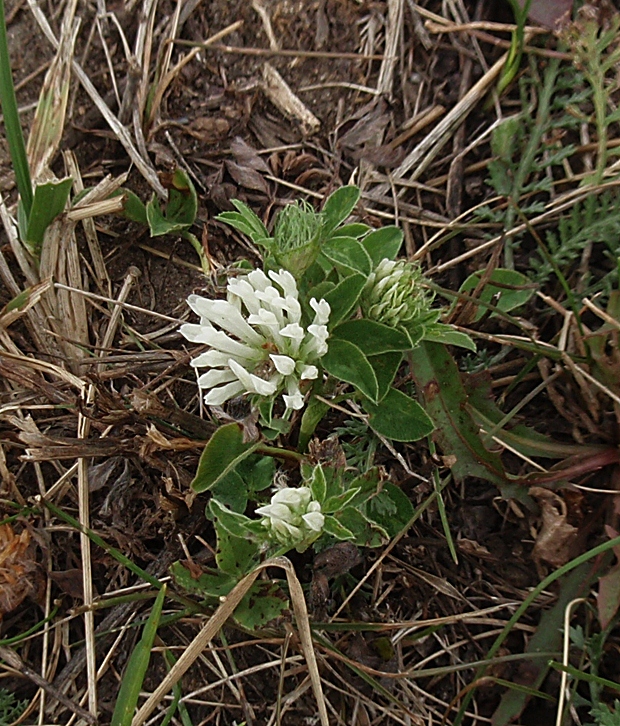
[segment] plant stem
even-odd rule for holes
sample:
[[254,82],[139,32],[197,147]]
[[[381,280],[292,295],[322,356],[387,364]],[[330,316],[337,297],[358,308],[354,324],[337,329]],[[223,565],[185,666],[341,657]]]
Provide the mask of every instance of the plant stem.
[[15,174],[18,189],[26,218],[29,217],[33,201],[32,185],[22,129],[20,123],[9,56],[5,16],[4,0],[0,0],[0,101],[4,117],[5,130]]

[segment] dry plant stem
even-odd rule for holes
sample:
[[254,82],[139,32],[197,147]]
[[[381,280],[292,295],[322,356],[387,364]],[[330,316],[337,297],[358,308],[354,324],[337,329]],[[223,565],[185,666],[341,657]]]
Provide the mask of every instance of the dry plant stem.
[[305,134],[310,135],[316,133],[322,124],[293,92],[276,69],[270,64],[266,62],[263,67],[263,89],[265,94],[274,105],[287,117],[291,117],[299,121]]
[[58,283],[54,283],[54,287],[58,289],[63,289],[83,296],[91,299],[108,303],[136,312],[145,314],[166,321],[180,325],[185,321],[137,306],[107,297],[68,286]]
[[269,567],[278,567],[285,570],[300,638],[318,708],[321,726],[329,726],[329,722],[314,650],[306,605],[302,589],[292,564],[286,557],[276,557],[266,561],[242,579],[228,595],[200,632],[184,652],[158,687],[134,717],[131,726],[142,726],[169,690],[175,685],[194,662],[232,614],[239,603],[248,591],[261,571]]
[[[397,182],[399,177],[405,177],[411,169],[415,168],[409,178],[416,181],[428,167],[455,131],[490,88],[501,72],[507,60],[507,54],[504,54],[464,96],[455,106],[421,142],[413,149],[393,173],[393,177]],[[384,185],[373,191],[373,196],[387,193],[388,188]]]
[[[97,713],[97,678],[94,615],[92,607],[93,599],[93,590],[90,539],[85,531],[80,530],[83,584],[85,635],[88,697],[89,710],[96,719]],[[88,472],[88,463],[85,457],[78,459],[78,481],[79,521],[84,529],[90,528]],[[117,305],[108,324],[102,345],[104,349],[110,346],[114,338],[120,320],[121,308]],[[128,296],[131,288],[137,277],[136,268],[131,268],[125,280],[118,301],[123,303]],[[80,412],[78,416],[78,439],[85,439],[89,437],[91,422]],[[86,406],[93,403],[95,396],[95,387],[91,384],[82,395]]]
[[[148,128],[152,128],[156,121],[157,114],[164,94],[170,84],[180,72],[202,49],[207,48],[216,43],[222,38],[239,29],[244,21],[236,21],[214,35],[198,47],[195,47],[170,70],[165,73],[157,85],[153,98],[148,121]],[[169,42],[169,48],[172,49],[174,40],[172,38]]]
[[13,668],[17,671],[21,673],[46,693],[61,703],[72,711],[89,724],[94,724],[98,721],[93,715],[81,707],[59,691],[35,671],[25,664],[16,652],[9,648],[4,647],[0,647],[0,657]]
[[377,568],[382,564],[384,559],[392,550],[413,524],[438,496],[439,491],[435,490],[414,513],[412,517],[399,534],[389,543],[385,549],[369,569],[368,571],[343,602],[334,615],[330,618],[330,622],[334,621],[354,596]]
[[[570,623],[573,610],[579,604],[587,601],[583,598],[577,598],[569,602],[565,610],[564,617],[563,650],[562,661],[564,666],[570,665],[569,661],[570,641]],[[556,726],[562,726],[565,699],[570,697],[570,693],[567,688],[568,673],[562,670],[557,709]]]
[[[215,44],[210,47],[215,51],[224,52],[232,54],[255,56],[264,57],[276,56],[295,58],[315,58],[358,61],[365,60],[375,60],[382,61],[385,57],[384,55],[370,54],[370,55],[346,52],[342,53],[323,51],[307,51],[287,49],[274,50],[259,48],[245,48],[219,44]],[[192,47],[198,46],[198,48],[209,47],[202,44],[197,45],[195,41],[179,40],[174,40],[175,44]]]
[[[111,288],[111,282],[109,278],[97,236],[94,219],[86,217],[82,223],[95,274],[95,280],[100,292],[109,292]],[[66,168],[69,174],[73,179],[73,188],[76,195],[84,192],[84,187],[78,163],[76,158],[72,151],[68,150],[63,152],[63,156]]]
[[[89,96],[111,128],[140,172],[156,193],[162,198],[166,198],[167,194],[149,160],[142,157],[136,148],[126,128],[111,111],[98,92],[81,66],[74,60],[72,64],[73,71]],[[54,48],[58,48],[59,42],[55,36],[44,14],[34,0],[28,0],[29,6],[37,22],[48,40]]]

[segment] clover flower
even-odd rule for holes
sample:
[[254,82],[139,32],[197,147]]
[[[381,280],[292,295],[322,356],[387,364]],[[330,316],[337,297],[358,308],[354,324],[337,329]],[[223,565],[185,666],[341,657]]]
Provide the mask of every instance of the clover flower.
[[319,371],[315,364],[327,351],[329,304],[324,300],[310,299],[310,305],[315,314],[312,323],[305,328],[301,325],[302,314],[295,278],[287,270],[271,271],[267,275],[261,270],[254,270],[250,274],[228,280],[226,300],[214,300],[195,295],[189,295],[188,304],[200,318],[200,324],[184,324],[179,330],[189,342],[207,344],[211,349],[190,361],[193,367],[210,369],[198,377],[198,386],[207,392],[204,399],[206,404],[217,406],[241,394],[249,394],[268,398],[282,393],[286,409],[299,410],[305,403],[300,384],[317,378]]
[[306,486],[296,488],[284,488],[279,490],[272,496],[270,504],[256,509],[256,513],[263,517],[262,522],[276,541],[285,546],[297,546],[309,543],[318,537],[323,528],[325,520],[324,516],[321,512],[321,504],[312,498],[311,490]]
[[404,260],[394,261],[386,258],[380,261],[375,269],[369,276],[366,290],[361,302],[365,316],[376,321],[388,325],[409,324],[428,314],[433,297],[422,285],[423,277],[418,265]]

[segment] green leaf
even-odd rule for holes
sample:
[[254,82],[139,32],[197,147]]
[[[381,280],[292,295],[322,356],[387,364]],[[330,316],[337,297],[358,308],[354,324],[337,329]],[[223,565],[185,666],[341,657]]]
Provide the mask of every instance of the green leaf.
[[368,400],[363,402],[365,410],[370,414],[369,425],[378,433],[392,440],[405,442],[416,441],[430,434],[434,428],[434,423],[418,402],[395,388],[391,388],[386,395],[377,406]]
[[206,445],[201,455],[196,475],[191,484],[194,491],[200,493],[211,489],[223,478],[235,469],[237,465],[256,450],[258,443],[244,443],[242,429],[236,422],[219,427]]
[[5,135],[7,140],[21,203],[27,218],[30,214],[33,201],[31,176],[15,93],[7,37],[4,7],[3,2],[0,14],[0,100],[2,108]]
[[213,497],[232,511],[243,514],[247,506],[248,498],[248,487],[243,478],[237,470],[235,470],[222,477],[212,489]]
[[[597,576],[597,568],[586,562],[561,579],[559,591],[554,605],[542,613],[536,632],[528,640],[525,650],[523,663],[527,670],[527,685],[531,688],[539,688],[545,679],[549,669],[549,660],[534,657],[541,652],[561,652],[563,624],[566,610],[570,602],[580,597],[586,597]],[[500,703],[493,715],[492,722],[494,726],[505,726],[517,722],[529,699],[527,694],[512,689],[504,693]],[[532,654],[533,658],[527,658],[527,654]]]
[[[255,241],[269,237],[269,233],[262,221],[250,208],[250,207],[241,201],[236,199],[231,201],[250,232],[246,233]],[[216,219],[224,221],[228,221],[234,226],[233,222],[228,217],[234,213],[225,212],[217,216]]]
[[313,498],[314,499],[321,503],[325,500],[327,489],[327,485],[323,469],[320,463],[314,467],[309,484]]
[[[525,275],[514,270],[498,268],[492,272],[489,282],[483,288],[479,296],[480,302],[492,304],[501,311],[508,312],[524,304],[531,298],[535,291],[535,287]],[[479,283],[482,276],[482,272],[476,272],[469,276],[461,286],[460,291],[465,292],[473,291]],[[480,306],[476,315],[476,320],[480,319],[486,310],[485,306]],[[499,295],[499,300],[494,299],[495,295]]]
[[446,345],[452,345],[464,348],[476,352],[476,345],[469,335],[455,329],[450,325],[439,323],[434,323],[424,327],[422,339],[428,342],[435,343],[440,343]]
[[357,273],[344,278],[330,291],[325,294],[324,298],[330,305],[331,310],[329,322],[331,328],[348,317],[357,304],[367,279],[364,275]]
[[402,244],[403,238],[403,231],[395,226],[387,226],[369,233],[362,241],[362,244],[372,260],[373,268],[377,266],[383,259],[395,259]]
[[281,617],[284,612],[289,609],[289,600],[277,583],[265,581],[257,581],[250,588],[237,607],[233,615],[234,620],[242,627],[249,630],[256,630],[265,628],[271,622]]
[[197,195],[194,187],[187,173],[178,167],[166,181],[166,185],[169,190],[169,198],[163,213],[155,196],[146,204],[146,214],[151,236],[153,237],[186,230],[193,224],[197,211]]
[[349,504],[350,507],[357,508],[362,508],[369,498],[374,496],[382,489],[384,477],[378,467],[373,467],[350,482],[349,489],[356,489],[357,493]]
[[366,513],[369,519],[377,523],[385,529],[391,539],[396,537],[413,517],[414,511],[412,503],[400,488],[389,482],[384,482],[382,489],[377,496],[370,499],[366,507]]
[[197,578],[193,576],[187,568],[178,561],[170,567],[170,572],[176,584],[189,593],[195,593],[204,598],[219,598],[227,595],[238,582],[238,578],[224,572],[213,570],[202,574]]
[[351,185],[342,187],[330,195],[326,201],[322,210],[323,222],[320,236],[322,240],[327,240],[342,222],[344,222],[350,215],[359,200],[360,194],[360,190],[355,186]]
[[256,522],[241,513],[234,512],[226,507],[216,499],[210,499],[208,507],[213,518],[217,519],[216,526],[219,532],[220,527],[224,529],[235,537],[242,538],[252,537],[252,532],[247,526]]
[[124,196],[123,216],[131,221],[141,224],[146,227],[148,223],[146,207],[139,197],[135,193],[130,190],[124,188],[118,190],[110,196],[114,197],[122,195]]
[[166,592],[165,585],[160,589],[148,619],[144,626],[141,638],[135,647],[128,661],[116,702],[110,726],[130,726],[133,718],[150,660],[151,652],[159,624]]
[[260,547],[257,541],[249,539],[245,536],[237,536],[231,533],[222,523],[222,518],[218,517],[215,525],[217,536],[218,546],[216,554],[216,562],[220,571],[238,578],[242,577],[254,568],[260,560]]
[[368,356],[373,356],[389,352],[403,352],[409,350],[411,346],[408,335],[403,332],[382,323],[366,319],[357,319],[344,322],[335,328],[331,333],[330,340],[337,339],[346,340],[355,344]]
[[468,399],[456,364],[444,345],[423,342],[410,353],[411,371],[422,398],[424,407],[436,426],[434,437],[444,454],[455,457],[451,470],[457,482],[469,476],[481,478],[496,484],[505,491],[507,480],[501,460],[498,455],[487,450],[482,443],[478,427],[472,419],[467,409]]
[[328,498],[322,506],[322,512],[329,514],[336,513],[349,505],[360,492],[360,487],[351,487],[341,495]]
[[369,233],[371,229],[368,225],[361,223],[352,223],[338,227],[337,234],[340,237],[344,236],[351,237],[358,239],[363,237]]
[[353,385],[368,398],[376,402],[378,398],[378,385],[375,373],[367,358],[356,345],[348,341],[335,339],[330,339],[328,352],[322,359],[323,366],[330,374],[343,381]]
[[339,523],[337,519],[331,515],[327,515],[325,518],[323,531],[328,534],[339,540],[350,540],[355,539],[355,535],[351,530]]
[[320,253],[336,266],[338,270],[344,274],[350,274],[351,271],[360,272],[366,276],[370,274],[372,267],[371,259],[361,243],[357,239],[350,237],[339,237],[332,237],[328,242],[322,243]]
[[261,455],[252,455],[244,460],[237,466],[236,471],[240,475],[249,491],[253,494],[262,491],[272,485],[275,473],[275,461],[273,457]]
[[389,538],[385,529],[378,524],[369,520],[360,510],[352,507],[348,507],[337,514],[337,520],[340,525],[353,533],[355,544],[361,547],[377,547],[381,546],[387,542]]
[[27,227],[24,242],[29,252],[38,260],[40,256],[46,230],[53,220],[64,211],[72,186],[72,178],[68,177],[59,181],[40,184],[35,187],[33,202],[29,217],[27,219]]
[[369,356],[368,360],[375,372],[377,379],[379,391],[379,402],[385,397],[390,389],[402,360],[402,354],[397,352],[392,352],[379,355]]

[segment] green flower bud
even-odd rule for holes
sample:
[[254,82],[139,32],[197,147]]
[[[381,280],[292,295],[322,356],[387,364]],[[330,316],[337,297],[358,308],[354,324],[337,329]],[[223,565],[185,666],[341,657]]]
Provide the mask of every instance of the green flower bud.
[[429,311],[434,296],[423,285],[423,276],[418,264],[402,260],[394,261],[386,258],[381,261],[369,276],[361,304],[365,317],[390,326],[403,325],[408,326],[425,317]]
[[320,248],[319,241],[322,222],[322,215],[316,212],[310,204],[304,201],[299,201],[290,204],[283,208],[277,215],[274,232],[274,241],[272,251],[277,262],[299,279],[315,260]]

